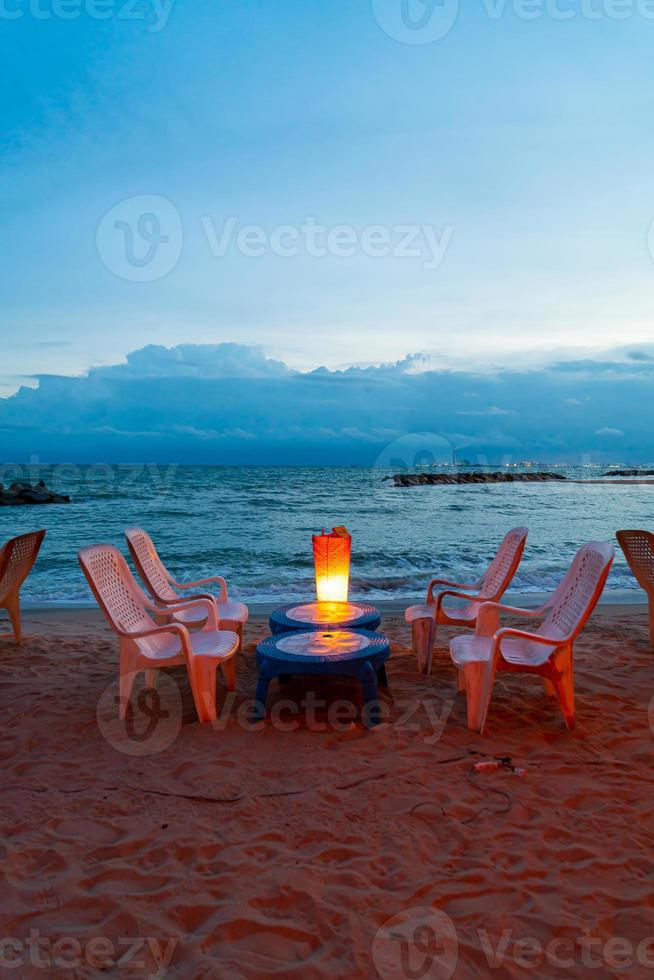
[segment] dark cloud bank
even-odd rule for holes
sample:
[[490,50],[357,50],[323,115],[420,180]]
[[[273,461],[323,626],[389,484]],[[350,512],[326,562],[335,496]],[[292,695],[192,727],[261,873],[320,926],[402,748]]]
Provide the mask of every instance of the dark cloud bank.
[[468,459],[530,458],[575,461],[585,452],[600,460],[654,460],[654,344],[592,358],[561,361],[536,370],[497,368],[492,372],[432,369],[428,359],[416,354],[392,365],[332,371],[323,368],[305,373],[292,371],[282,362],[266,358],[260,349],[233,344],[213,345],[183,345],[170,349],[151,346],[130,354],[126,364],[92,370],[84,377],[40,376],[38,388],[24,388],[0,403],[0,459],[20,462],[35,454],[45,462],[58,460],[143,462],[369,464],[392,461],[395,439],[406,447],[406,433],[416,433],[412,444],[446,460],[453,445]]

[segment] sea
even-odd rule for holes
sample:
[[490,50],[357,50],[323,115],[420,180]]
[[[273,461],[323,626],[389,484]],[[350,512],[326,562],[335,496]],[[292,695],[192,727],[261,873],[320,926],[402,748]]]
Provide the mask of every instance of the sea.
[[[343,524],[352,533],[351,598],[376,602],[387,608],[419,599],[434,575],[472,583],[486,567],[507,529],[522,524],[530,529],[525,555],[510,592],[525,595],[546,593],[557,585],[578,548],[588,540],[614,540],[618,528],[654,528],[654,485],[632,485],[618,479],[615,485],[571,482],[436,486],[397,489],[385,478],[392,471],[377,467],[152,466],[64,465],[39,470],[49,487],[72,497],[71,505],[0,507],[0,540],[43,526],[47,532],[41,555],[21,594],[25,603],[32,606],[92,604],[92,598],[76,559],[77,550],[90,543],[111,542],[126,552],[124,529],[140,525],[151,534],[165,563],[177,579],[188,580],[219,574],[226,576],[232,596],[264,608],[314,595],[311,534]],[[621,601],[643,597],[619,550],[605,597]],[[572,480],[600,480],[607,466],[548,466]],[[2,477],[6,487],[13,477],[28,478],[30,473],[19,471]],[[452,473],[454,468],[431,466],[433,470]]]

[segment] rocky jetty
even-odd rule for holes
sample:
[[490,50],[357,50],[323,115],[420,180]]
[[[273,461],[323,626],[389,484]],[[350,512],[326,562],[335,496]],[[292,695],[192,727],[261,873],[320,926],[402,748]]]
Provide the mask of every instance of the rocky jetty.
[[47,488],[44,482],[41,480],[36,484],[23,483],[15,482],[7,489],[0,483],[0,506],[13,506],[47,504],[63,504],[70,503],[70,496],[59,494]]
[[488,473],[479,472],[469,473],[434,473],[430,472],[414,473],[402,473],[387,477],[383,480],[393,481],[395,487],[409,487],[425,485],[457,485],[515,483],[565,481],[566,477],[560,474],[544,472],[508,472],[503,471]]
[[603,474],[604,477],[645,477],[654,476],[654,470],[640,469],[625,469],[621,470],[610,470]]

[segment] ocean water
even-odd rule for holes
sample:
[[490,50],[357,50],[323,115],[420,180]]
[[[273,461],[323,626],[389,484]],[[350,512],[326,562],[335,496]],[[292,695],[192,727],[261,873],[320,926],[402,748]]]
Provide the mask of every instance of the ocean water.
[[[92,600],[75,555],[80,546],[109,541],[125,549],[123,530],[137,524],[149,530],[170,570],[182,581],[222,573],[229,581],[231,594],[251,602],[270,604],[313,595],[311,534],[344,523],[352,532],[351,598],[402,602],[423,596],[428,580],[436,574],[472,582],[488,563],[505,531],[521,523],[531,528],[525,555],[511,592],[520,593],[544,592],[558,584],[578,546],[591,539],[611,540],[620,527],[654,527],[654,486],[620,486],[564,484],[530,484],[422,487],[398,490],[382,478],[390,471],[360,467],[334,468],[65,466],[45,470],[42,475],[53,489],[71,494],[74,502],[68,506],[0,508],[0,540],[42,526],[48,531],[38,563],[22,590],[24,599],[32,603],[84,603]],[[637,587],[619,551],[607,588],[615,594],[627,591],[637,595]],[[559,469],[570,478],[593,479],[602,475],[604,467]]]

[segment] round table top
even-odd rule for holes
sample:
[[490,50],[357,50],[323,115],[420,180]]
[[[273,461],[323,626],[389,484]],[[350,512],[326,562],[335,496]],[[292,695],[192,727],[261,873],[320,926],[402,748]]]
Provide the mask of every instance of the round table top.
[[381,617],[378,609],[371,604],[355,602],[338,603],[334,602],[324,603],[314,602],[310,603],[294,603],[285,605],[275,610],[270,617],[270,625],[273,632],[314,629],[315,630],[327,630],[331,628],[348,629],[368,628],[374,631],[380,625]]
[[369,659],[389,650],[389,639],[383,635],[367,631],[338,630],[315,630],[304,632],[290,632],[267,638],[257,646],[257,654],[267,659],[299,663],[328,663]]

